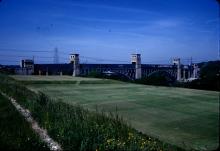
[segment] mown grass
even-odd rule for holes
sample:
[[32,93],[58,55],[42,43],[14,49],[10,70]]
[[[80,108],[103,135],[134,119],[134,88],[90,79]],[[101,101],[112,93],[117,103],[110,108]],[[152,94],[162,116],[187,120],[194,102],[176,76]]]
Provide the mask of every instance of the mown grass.
[[114,80],[106,79],[91,78],[81,77],[63,76],[42,76],[30,75],[26,76],[16,75],[9,76],[16,80],[18,80],[23,84],[110,84],[119,83],[124,83],[122,82]]
[[175,146],[167,144],[162,142],[157,139],[147,136],[139,132],[126,124],[126,122],[120,117],[116,114],[106,114],[97,110],[93,112],[89,111],[78,106],[73,106],[62,102],[58,102],[51,99],[43,93],[36,94],[12,79],[2,75],[0,75],[1,91],[3,91],[9,95],[14,97],[24,106],[30,110],[33,116],[39,123],[43,127],[47,129],[50,136],[60,143],[64,150],[133,150],[182,150]]
[[105,79],[89,78],[85,77],[81,77],[65,76],[66,75],[62,76],[47,76],[31,75],[26,76],[20,75],[12,75],[9,77],[11,77],[17,80],[22,81],[83,81],[81,80],[92,81],[103,80]]
[[46,103],[39,103],[44,106],[39,107],[37,113],[38,115],[33,114],[38,120],[48,131],[51,136],[55,139],[59,141],[65,150],[129,150],[155,150],[178,149],[167,144],[165,144],[156,139],[148,137],[139,133],[134,129],[126,125],[125,123],[119,116],[111,114],[107,115],[101,112],[92,112],[84,109],[79,106],[73,107],[67,104],[61,102],[55,103],[49,99],[43,94],[41,94],[41,98],[38,100],[45,100]]
[[117,106],[118,113],[135,128],[142,132],[162,140],[169,143],[174,144],[186,149],[193,148],[199,150],[215,150],[219,145],[219,108],[218,93],[219,92],[179,88],[150,86],[126,83],[96,84],[94,80],[93,83],[82,84],[80,81],[78,84],[57,84],[53,83],[49,84],[41,84],[37,85],[33,84],[28,85],[29,88],[35,91],[42,91],[51,97],[72,105],[79,104],[88,109],[94,111],[98,108],[107,112],[114,112]]
[[0,94],[0,150],[49,150],[49,149],[39,138],[31,128],[31,127],[27,121],[25,121],[24,117],[21,116],[15,108],[10,102],[9,100],[8,100]]

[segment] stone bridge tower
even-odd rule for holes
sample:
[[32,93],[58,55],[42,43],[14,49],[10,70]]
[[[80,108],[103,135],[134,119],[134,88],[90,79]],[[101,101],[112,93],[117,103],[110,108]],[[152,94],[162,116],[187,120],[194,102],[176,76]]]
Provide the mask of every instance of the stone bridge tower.
[[176,58],[173,60],[173,64],[177,66],[177,79],[175,80],[180,81],[181,81],[181,65],[180,58]]
[[75,76],[73,77],[79,76],[80,72],[80,67],[79,58],[79,54],[70,54],[70,58],[68,59],[70,59],[70,63],[73,64],[73,72],[72,76]]
[[141,69],[141,54],[132,54],[131,57],[131,63],[135,65],[135,79],[141,79],[142,74]]
[[197,64],[193,64],[193,78],[198,78],[199,77],[198,74],[199,69]]

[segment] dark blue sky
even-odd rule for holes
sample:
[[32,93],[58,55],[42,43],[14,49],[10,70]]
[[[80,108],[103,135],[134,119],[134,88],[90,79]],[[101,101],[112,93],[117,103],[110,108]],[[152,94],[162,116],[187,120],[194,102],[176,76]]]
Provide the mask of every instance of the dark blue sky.
[[[53,51],[56,46],[59,50],[60,62],[68,62],[68,53],[79,53],[81,56],[81,62],[96,63],[120,63],[116,60],[126,61],[124,63],[129,63],[131,53],[142,53],[142,62],[147,63],[168,63],[172,57],[182,57],[186,63],[188,58],[192,57],[195,61],[212,60],[217,59],[218,51],[218,6],[215,0],[118,0],[3,0],[0,4],[0,64],[17,64],[20,59],[35,56],[35,60],[39,63],[53,62]],[[91,58],[101,58],[109,60],[96,60]],[[36,51],[44,51],[42,52],[34,52]]]

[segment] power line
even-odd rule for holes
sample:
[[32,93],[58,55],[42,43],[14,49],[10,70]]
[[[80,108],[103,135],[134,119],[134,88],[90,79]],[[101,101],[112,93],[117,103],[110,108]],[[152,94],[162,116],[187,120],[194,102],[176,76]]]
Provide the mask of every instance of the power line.
[[219,37],[218,42],[218,60],[220,60],[220,0],[216,0],[216,1],[218,4],[218,39]]
[[[31,56],[25,55],[10,55],[0,54],[0,57],[5,57],[12,58],[16,57],[15,58],[21,57],[19,58],[30,58],[34,56],[37,60],[41,58],[48,59],[54,59],[54,63],[58,63],[60,58],[63,60],[67,60],[68,58],[69,57],[59,57],[58,53],[58,49],[56,47],[54,51],[42,50],[34,50],[28,49],[30,50],[25,49],[21,49],[5,48],[0,48],[0,52],[11,51],[16,51],[16,53],[28,52],[43,53],[50,53],[52,55],[53,51],[54,53],[54,57],[50,56],[41,56],[32,54]],[[84,56],[80,56],[80,58],[82,58],[87,61],[84,62],[88,62],[88,60],[92,60],[96,62],[112,62],[123,63],[127,63],[130,61],[121,60],[109,59],[93,57]],[[147,61],[142,61],[142,63],[149,64],[149,63],[162,62],[170,62],[170,59],[159,60]],[[196,62],[210,61],[208,59],[194,58],[193,61]],[[187,57],[188,58],[182,58],[180,59],[184,62],[191,62],[192,59]],[[59,54],[65,55],[65,56],[70,54],[71,53],[62,52],[64,51],[59,51]],[[0,60],[0,61],[4,61],[2,60]],[[19,62],[18,60],[17,62]],[[40,62],[42,62],[41,60]]]
[[[90,57],[81,56],[84,63],[85,62],[91,62],[87,60],[91,60],[97,62],[102,62],[106,61],[105,62],[109,61],[114,62],[120,62],[127,63],[130,61],[114,60],[106,59],[102,59],[98,58]],[[154,60],[152,61],[142,61],[142,64],[156,64],[163,62],[167,62],[167,63],[171,61],[169,60]],[[34,56],[36,60],[35,62],[52,62],[52,60],[50,61],[40,60],[38,59],[53,59],[53,57],[41,56]],[[7,58],[19,58],[17,57],[24,58],[30,58],[33,56],[28,56],[12,55],[14,56],[10,55],[0,55]],[[211,60],[205,59],[201,59],[197,58],[192,61],[194,62],[206,62]],[[20,61],[12,60],[8,60],[10,59],[6,60],[5,59],[3,60],[1,59],[0,61],[7,61],[14,62],[18,62]],[[180,59],[183,60],[188,61],[191,59],[186,58],[184,59]],[[66,60],[69,58],[60,57],[64,60]]]
[[26,49],[20,49],[6,48],[0,48],[0,51],[10,51],[23,52],[52,52],[54,51],[42,50],[34,50],[28,49],[30,50]]
[[90,57],[84,56],[80,56],[80,57],[88,59],[98,61],[102,61],[100,62],[104,61],[117,62],[126,62],[126,63],[129,61],[119,60],[106,59],[100,58]]
[[2,60],[1,58],[1,61],[8,62],[19,62],[21,61],[11,60]]
[[[54,50],[40,50],[26,49],[21,49],[7,48],[0,48],[0,52],[13,51],[17,53],[28,52],[33,52],[40,53],[38,52],[47,53],[52,53],[50,54],[54,53]],[[68,52],[70,53],[65,52],[59,51],[59,54],[68,55],[72,52]]]
[[58,48],[56,47],[54,50],[54,64],[58,64],[59,60],[58,52]]
[[[14,58],[33,58],[33,56],[29,56],[17,55],[2,55],[1,53],[0,57]],[[34,58],[40,59],[38,58],[43,58],[48,59],[46,58],[51,59],[55,58],[54,57],[44,56],[35,56],[34,54]],[[62,57],[58,57],[63,59],[64,59],[64,60],[69,58]]]

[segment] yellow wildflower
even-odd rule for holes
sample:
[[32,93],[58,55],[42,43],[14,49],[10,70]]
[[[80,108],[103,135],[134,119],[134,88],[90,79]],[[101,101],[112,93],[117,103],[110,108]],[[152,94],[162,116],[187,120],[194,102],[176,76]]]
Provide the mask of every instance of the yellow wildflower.
[[109,139],[108,138],[107,143],[109,143],[113,140],[111,139]]

